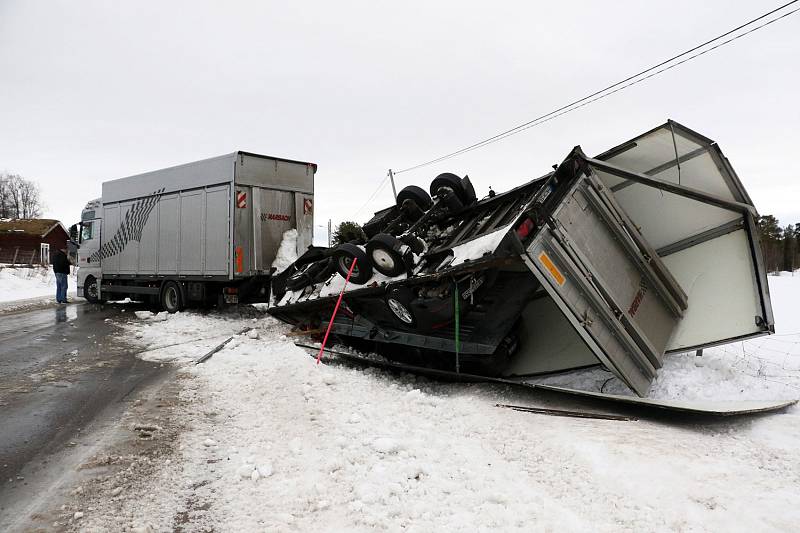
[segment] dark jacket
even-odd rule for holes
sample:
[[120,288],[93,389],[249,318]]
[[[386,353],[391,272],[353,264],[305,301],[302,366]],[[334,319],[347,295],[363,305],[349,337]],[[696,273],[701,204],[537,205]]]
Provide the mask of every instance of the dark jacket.
[[52,260],[52,264],[54,272],[57,273],[70,274],[70,263],[68,258],[66,254],[61,250],[57,250],[54,255]]

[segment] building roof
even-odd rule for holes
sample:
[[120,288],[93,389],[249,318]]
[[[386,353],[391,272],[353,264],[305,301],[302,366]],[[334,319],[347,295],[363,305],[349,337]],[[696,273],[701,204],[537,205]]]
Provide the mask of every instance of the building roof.
[[18,234],[43,237],[57,227],[61,227],[66,234],[66,230],[59,220],[52,219],[0,219],[0,235],[7,234]]

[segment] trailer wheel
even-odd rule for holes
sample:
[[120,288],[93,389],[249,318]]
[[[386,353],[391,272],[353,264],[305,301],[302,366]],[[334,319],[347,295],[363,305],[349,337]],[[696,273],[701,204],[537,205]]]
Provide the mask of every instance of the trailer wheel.
[[432,202],[431,197],[423,188],[413,185],[405,187],[397,194],[397,205],[402,206],[405,200],[410,200],[418,206],[422,211],[426,211],[431,208]]
[[333,261],[329,258],[306,265],[301,267],[286,280],[286,289],[290,291],[295,291],[303,288],[309,285],[325,281],[334,272]]
[[366,251],[375,269],[381,273],[389,277],[394,277],[403,273],[406,268],[402,253],[403,244],[395,237],[391,235],[383,233],[379,233],[372,238],[366,245]]
[[83,291],[85,299],[91,303],[101,303],[100,294],[100,288],[96,278],[92,276],[88,276],[84,283],[84,287]]
[[417,326],[417,321],[412,311],[411,302],[413,298],[411,291],[406,287],[402,286],[391,289],[387,295],[386,300],[387,306],[397,320],[399,320],[404,326],[413,328]]
[[174,313],[182,310],[184,305],[181,290],[177,282],[173,281],[166,281],[162,288],[160,298],[161,307],[169,313]]
[[339,274],[346,279],[354,258],[357,261],[349,281],[357,285],[363,285],[372,278],[373,271],[373,267],[366,253],[359,247],[350,243],[344,243],[337,247],[334,254],[335,267]]
[[463,204],[468,204],[467,192],[464,188],[461,178],[452,173],[442,173],[435,178],[431,183],[430,188],[430,192],[431,196],[435,196],[442,195],[447,192],[447,189],[451,190]]

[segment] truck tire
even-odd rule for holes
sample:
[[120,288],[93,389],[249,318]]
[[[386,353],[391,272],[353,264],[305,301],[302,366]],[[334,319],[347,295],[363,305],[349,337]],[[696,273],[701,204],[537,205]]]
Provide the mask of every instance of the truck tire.
[[395,237],[391,235],[383,233],[379,233],[372,238],[366,245],[366,252],[374,268],[386,276],[391,277],[395,277],[405,272],[406,268],[402,253],[403,244]]
[[182,310],[184,306],[183,298],[181,289],[177,282],[173,281],[166,281],[163,286],[160,295],[160,303],[162,308],[169,313],[174,313]]
[[100,296],[100,288],[99,284],[96,279],[92,276],[88,276],[84,282],[83,295],[85,299],[91,303],[102,303]]
[[397,194],[397,205],[402,206],[405,200],[410,200],[418,206],[423,211],[427,211],[432,205],[432,201],[430,196],[423,188],[413,185],[405,187]]
[[354,258],[357,261],[349,281],[357,285],[362,285],[368,282],[372,278],[373,272],[373,267],[366,253],[359,247],[350,243],[345,243],[338,246],[334,253],[334,261],[337,272],[346,279]]

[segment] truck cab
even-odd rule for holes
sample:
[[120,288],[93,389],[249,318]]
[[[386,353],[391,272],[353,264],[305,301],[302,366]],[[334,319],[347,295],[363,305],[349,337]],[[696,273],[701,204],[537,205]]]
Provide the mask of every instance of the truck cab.
[[91,301],[100,299],[99,287],[102,279],[101,265],[99,261],[92,261],[91,257],[99,251],[101,244],[102,222],[102,208],[101,199],[97,198],[87,203],[86,207],[82,210],[80,223],[78,224],[77,241],[80,246],[77,256],[77,290],[79,295]]

